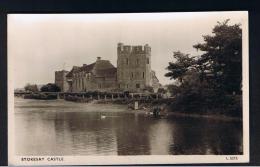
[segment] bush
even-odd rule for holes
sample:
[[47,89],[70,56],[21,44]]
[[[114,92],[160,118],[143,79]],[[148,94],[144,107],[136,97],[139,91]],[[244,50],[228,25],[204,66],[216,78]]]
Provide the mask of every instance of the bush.
[[203,114],[207,113],[214,114],[222,114],[230,116],[239,117],[243,116],[242,115],[241,96],[239,95],[228,95],[222,92],[217,92],[214,90],[207,87],[190,87],[180,86],[179,89],[180,93],[179,95],[175,97],[171,104],[171,110],[173,111],[177,111],[189,113],[196,113]]
[[61,91],[60,86],[59,88],[56,84],[48,83],[48,84],[41,87],[41,92],[60,92]]

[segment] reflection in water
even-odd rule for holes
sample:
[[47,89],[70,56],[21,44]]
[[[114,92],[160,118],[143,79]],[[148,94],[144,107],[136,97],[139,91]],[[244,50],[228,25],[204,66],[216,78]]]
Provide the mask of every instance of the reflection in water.
[[[112,105],[103,105],[75,103],[60,100],[48,101],[40,101],[15,98],[15,119],[16,153],[19,155],[169,155],[173,155],[180,154],[184,155],[193,154],[242,154],[242,124],[236,122],[214,121],[214,120],[173,117],[162,119],[150,118],[144,114],[127,110],[126,106]],[[100,115],[105,115],[106,117],[102,119]]]
[[137,114],[128,114],[123,117],[119,119],[118,120],[117,125],[116,123],[117,129],[116,134],[118,146],[117,151],[118,155],[150,155],[150,148],[149,133],[149,129],[148,129],[151,124],[151,122],[147,121],[146,122],[147,118],[143,116],[141,116]]

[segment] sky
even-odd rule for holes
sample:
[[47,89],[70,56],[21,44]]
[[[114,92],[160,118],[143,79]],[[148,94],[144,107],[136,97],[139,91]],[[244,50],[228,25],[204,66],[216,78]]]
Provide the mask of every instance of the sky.
[[151,47],[151,67],[156,73],[156,75],[162,85],[174,82],[164,76],[169,62],[175,61],[172,56],[174,51],[180,51],[197,57],[200,53],[193,48],[193,45],[203,42],[203,35],[212,35],[212,30],[218,21],[222,22],[227,19],[230,19],[230,24],[241,23],[242,25],[246,21],[245,13],[237,12],[181,12],[179,13],[144,13],[122,14],[8,14],[8,62],[9,67],[13,72],[11,77],[14,82],[14,88],[23,88],[27,83],[36,84],[41,84],[54,83],[54,72],[62,69],[70,71],[73,66],[80,66],[95,62],[97,57],[108,60],[116,67],[117,53],[117,43],[121,42],[127,45],[142,45],[149,44]]

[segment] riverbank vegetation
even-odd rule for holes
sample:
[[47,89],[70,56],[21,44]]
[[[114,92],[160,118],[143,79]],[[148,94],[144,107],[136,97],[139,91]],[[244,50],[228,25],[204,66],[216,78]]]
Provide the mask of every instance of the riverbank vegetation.
[[[46,100],[52,100],[57,99],[57,94],[53,93],[52,95],[50,92],[60,92],[60,88],[55,84],[49,83],[45,85],[44,85],[39,88],[38,87],[36,84],[28,84],[24,87],[24,91],[19,92],[25,94],[24,97],[26,99]],[[46,93],[47,92],[49,93]]]
[[24,99],[29,99],[44,100],[53,100],[57,99],[57,95],[53,94],[48,94],[37,92],[39,93],[32,93],[25,95],[24,94]]
[[229,19],[221,23],[220,22],[213,28],[212,35],[207,35],[203,36],[205,42],[196,44],[192,46],[203,54],[194,56],[177,51],[173,53],[174,62],[169,62],[167,69],[169,72],[164,75],[174,80],[176,84],[168,85],[171,92],[175,97],[170,106],[172,111],[178,111],[188,113],[211,114],[218,114],[236,117],[242,117],[242,31],[239,24],[229,25]]

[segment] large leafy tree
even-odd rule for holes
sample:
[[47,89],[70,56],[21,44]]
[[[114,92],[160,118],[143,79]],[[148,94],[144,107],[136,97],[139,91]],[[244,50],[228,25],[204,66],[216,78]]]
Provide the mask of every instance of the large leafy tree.
[[182,53],[179,51],[175,52],[173,52],[173,58],[177,61],[173,62],[169,62],[169,67],[168,65],[167,70],[169,70],[169,72],[165,74],[166,77],[170,77],[170,79],[177,79],[181,84],[183,81],[183,79],[186,74],[193,66],[195,62],[194,58],[188,56],[190,55]]
[[228,24],[229,20],[227,20],[221,23],[220,22],[214,27],[212,31],[213,35],[209,35],[203,36],[204,40],[204,43],[200,43],[193,46],[198,50],[203,51],[203,53],[197,62],[197,68],[199,69],[202,79],[206,79],[212,85],[214,89],[224,91],[230,93],[237,92],[237,93],[241,92],[242,68],[242,31],[239,24],[231,25]]
[[179,52],[174,52],[173,57],[176,61],[170,62],[167,68],[170,71],[164,75],[168,78],[177,80],[181,84],[175,85],[168,86],[173,94],[177,95],[171,106],[172,106],[173,110],[177,109],[187,112],[193,111],[194,112],[208,112],[210,111],[222,113],[224,108],[226,114],[241,117],[241,104],[237,97],[242,97],[240,96],[230,96],[231,93],[241,93],[242,69],[242,31],[239,24],[229,25],[229,19],[221,23],[220,22],[214,27],[211,35],[203,36],[204,42],[192,46],[201,52],[201,55],[196,58],[196,59],[186,54]]
[[170,79],[177,79],[183,85],[183,79],[192,71],[199,74],[200,82],[205,85],[205,82],[214,90],[220,93],[241,93],[242,69],[242,31],[239,24],[229,25],[229,19],[221,23],[220,21],[213,29],[212,35],[207,35],[203,36],[204,40],[204,43],[199,43],[193,46],[195,49],[202,51],[202,55],[196,60],[188,55],[180,52],[174,52],[173,57],[176,61],[174,62],[169,62],[169,66],[166,68],[170,71],[164,75],[167,77],[170,77]]

